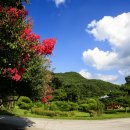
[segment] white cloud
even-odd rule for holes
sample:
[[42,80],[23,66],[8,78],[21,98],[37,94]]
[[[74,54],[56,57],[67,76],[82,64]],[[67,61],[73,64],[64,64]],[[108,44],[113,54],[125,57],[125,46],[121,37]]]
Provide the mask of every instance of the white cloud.
[[83,52],[83,58],[86,63],[92,64],[92,66],[99,70],[103,70],[113,68],[115,66],[115,62],[118,62],[116,61],[117,59],[117,55],[116,53],[107,51],[105,52],[101,50],[100,51],[97,47],[92,50],[89,49],[89,50]]
[[83,69],[78,73],[81,75],[85,78],[88,79],[98,79],[109,82],[116,83],[117,79],[118,81],[118,76],[116,75],[110,75],[96,74],[97,75],[92,74],[86,70],[84,69]]
[[107,40],[112,46],[117,47],[121,47],[125,45],[128,45],[130,40],[130,35],[129,37],[130,31],[130,12],[128,13],[124,13],[120,15],[119,15],[116,17],[106,16],[101,19],[102,20],[97,21],[93,21],[88,25],[88,29],[91,29],[89,30],[87,31],[94,36],[97,40],[102,41]]
[[97,74],[97,79],[99,79],[110,82],[114,82],[113,83],[117,81],[118,77],[117,75],[107,75]]
[[85,78],[90,79],[92,79],[92,77],[91,73],[84,69],[83,69],[78,73],[81,75]]
[[55,3],[57,8],[58,7],[60,6],[60,5],[65,3],[67,1],[65,0],[53,0]]
[[[91,50],[92,49],[87,50],[83,52],[83,58],[85,62],[85,63],[90,64],[94,67],[99,70],[111,69],[114,68],[118,69],[121,74],[125,75],[125,76],[130,74],[130,65],[130,48],[129,50],[130,42],[130,12],[126,13],[124,13],[119,15],[115,17],[109,16],[105,16],[101,19],[99,21],[93,20],[87,27],[87,32],[95,37],[96,40],[101,41],[107,41],[111,48],[111,51],[105,51],[101,50],[98,48],[97,47]],[[105,44],[107,43],[105,42],[104,42]]]

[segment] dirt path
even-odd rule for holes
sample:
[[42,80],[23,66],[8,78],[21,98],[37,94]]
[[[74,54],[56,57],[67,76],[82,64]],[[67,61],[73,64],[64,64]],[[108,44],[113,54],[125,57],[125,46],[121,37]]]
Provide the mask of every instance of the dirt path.
[[[20,118],[4,116],[0,116],[0,130],[130,130],[130,118],[119,119],[105,120],[71,120],[59,120],[36,118]],[[13,129],[8,129],[11,128]]]
[[40,129],[43,130],[130,130],[130,118],[126,118],[128,119],[120,119],[108,120],[104,120],[96,121],[98,120],[92,121],[94,120],[89,121],[87,120],[55,120],[39,119],[30,119],[32,120],[37,124],[34,124],[35,127]]

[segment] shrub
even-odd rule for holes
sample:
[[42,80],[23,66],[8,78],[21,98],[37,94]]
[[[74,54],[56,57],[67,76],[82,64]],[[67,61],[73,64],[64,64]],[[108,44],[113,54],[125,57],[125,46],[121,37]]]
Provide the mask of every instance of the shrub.
[[79,110],[85,112],[89,111],[91,107],[89,104],[80,104],[79,106]]
[[42,102],[41,104],[41,101],[37,101],[36,103],[35,101],[33,106],[36,107],[40,107],[44,106]]
[[20,109],[22,109],[29,110],[32,106],[29,104],[22,102],[21,101],[18,105]]
[[77,103],[72,102],[68,102],[68,103],[70,106],[70,111],[78,110],[79,106]]
[[19,102],[32,103],[31,99],[30,98],[25,96],[21,96],[18,101]]
[[32,102],[30,98],[23,96],[21,96],[18,101],[17,104],[21,110],[22,109],[29,110],[32,106]]
[[56,101],[55,103],[59,110],[62,111],[69,111],[71,107],[71,105],[67,102],[60,101]]

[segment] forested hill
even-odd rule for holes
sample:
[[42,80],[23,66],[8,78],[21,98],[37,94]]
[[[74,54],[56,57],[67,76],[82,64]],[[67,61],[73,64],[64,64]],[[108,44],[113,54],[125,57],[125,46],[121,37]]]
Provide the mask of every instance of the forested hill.
[[80,98],[80,99],[89,97],[93,97],[102,96],[109,93],[111,91],[115,90],[119,88],[119,86],[111,83],[100,80],[92,79],[87,79],[83,77],[78,73],[74,72],[67,72],[65,73],[55,73],[54,75],[54,79],[52,83],[53,83],[52,85],[55,90],[60,90],[65,92],[66,94],[67,92],[67,96],[72,95],[73,95],[73,99],[74,97],[75,96],[79,96],[76,98]]

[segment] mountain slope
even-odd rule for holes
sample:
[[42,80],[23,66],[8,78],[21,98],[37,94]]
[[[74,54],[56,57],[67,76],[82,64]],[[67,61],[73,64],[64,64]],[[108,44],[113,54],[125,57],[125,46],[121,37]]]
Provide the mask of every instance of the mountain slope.
[[[78,73],[74,72],[67,72],[65,73],[55,73],[54,75],[54,79],[52,83],[53,83],[52,85],[55,90],[62,89],[66,94],[67,92],[67,97],[70,97],[71,94],[72,95],[74,96],[71,96],[71,98],[75,98],[76,96],[76,100],[82,100],[89,97],[97,97],[107,94],[111,91],[113,91],[119,89],[119,86],[111,83],[100,80],[92,79],[93,80],[87,79],[83,77]],[[68,99],[66,100],[70,100],[70,99]],[[71,99],[71,101],[72,100],[74,99]]]

